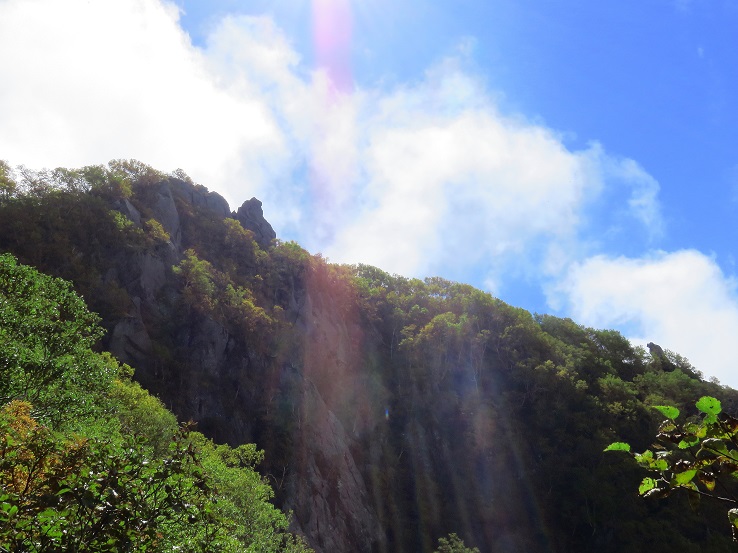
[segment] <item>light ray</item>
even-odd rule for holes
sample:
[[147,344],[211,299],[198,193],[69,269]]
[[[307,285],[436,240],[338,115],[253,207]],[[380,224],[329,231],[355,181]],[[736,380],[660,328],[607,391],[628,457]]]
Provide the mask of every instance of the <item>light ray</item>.
[[350,92],[353,88],[353,76],[351,64],[351,53],[353,26],[352,10],[349,0],[313,0],[312,5],[313,41],[316,63],[319,69],[325,70],[335,92],[344,93]]

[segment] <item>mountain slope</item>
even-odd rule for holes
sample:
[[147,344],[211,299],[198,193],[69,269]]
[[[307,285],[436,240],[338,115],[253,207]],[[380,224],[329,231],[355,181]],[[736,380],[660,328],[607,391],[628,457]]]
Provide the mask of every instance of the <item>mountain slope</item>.
[[0,201],[0,248],[43,271],[72,280],[108,330],[101,346],[136,368],[136,378],[179,416],[194,421],[209,438],[234,445],[253,441],[266,450],[265,469],[276,490],[278,503],[294,512],[293,524],[317,551],[431,551],[438,538],[454,531],[484,551],[729,551],[732,546],[722,510],[705,502],[699,515],[692,515],[684,500],[644,502],[635,495],[641,474],[624,460],[601,453],[606,444],[620,438],[638,447],[647,445],[660,420],[650,404],[673,404],[687,413],[700,394],[720,397],[727,411],[737,411],[737,393],[704,381],[686,360],[667,350],[664,357],[653,358],[615,332],[584,328],[569,320],[528,314],[472,287],[435,278],[422,281],[388,274],[376,268],[335,266],[293,244],[276,241],[256,199],[232,213],[222,197],[188,181],[185,175],[166,176],[136,162],[116,162],[109,166],[29,176]]

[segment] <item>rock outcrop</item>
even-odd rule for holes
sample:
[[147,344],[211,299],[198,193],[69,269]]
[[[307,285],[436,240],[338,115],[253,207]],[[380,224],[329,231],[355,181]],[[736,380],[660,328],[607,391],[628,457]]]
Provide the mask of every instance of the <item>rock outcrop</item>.
[[[650,507],[622,493],[641,477],[601,450],[618,435],[645,445],[651,437],[646,405],[639,398],[659,397],[684,403],[684,389],[719,395],[725,412],[738,412],[738,394],[702,380],[687,361],[651,343],[651,360],[617,333],[586,328],[556,317],[533,316],[469,286],[433,278],[423,281],[389,275],[376,268],[334,266],[290,243],[280,243],[254,197],[233,214],[223,197],[182,179],[149,177],[125,187],[116,179],[89,192],[54,190],[44,196],[0,200],[0,249],[47,273],[71,280],[108,331],[102,347],[135,368],[135,378],[184,421],[196,421],[198,430],[219,443],[255,443],[267,453],[259,469],[274,489],[276,505],[293,512],[292,529],[304,535],[317,553],[395,553],[435,551],[439,537],[454,532],[479,550],[524,553],[640,550],[644,537],[658,534],[666,551],[729,551],[730,537],[721,508],[702,504],[704,519],[684,517],[658,503]],[[237,218],[249,233],[223,218]],[[722,531],[725,547],[714,546]]]
[[[151,186],[147,191],[147,209],[171,237],[170,244],[159,247],[155,253],[139,253],[120,261],[124,269],[112,269],[109,278],[121,283],[131,298],[131,306],[126,315],[108,324],[112,329],[105,345],[116,357],[136,367],[136,378],[170,407],[181,420],[194,420],[202,432],[216,440],[233,444],[254,442],[267,449],[267,468],[281,506],[293,511],[293,530],[305,535],[317,553],[350,552],[371,553],[384,539],[375,513],[371,510],[370,492],[351,450],[357,447],[354,433],[348,432],[343,423],[355,426],[349,419],[339,420],[323,393],[331,394],[325,375],[346,373],[351,339],[339,309],[324,286],[311,288],[307,280],[298,280],[287,303],[287,317],[305,334],[303,346],[285,360],[254,349],[240,336],[235,336],[220,322],[191,312],[185,321],[175,307],[179,303],[170,268],[181,260],[188,239],[180,210],[203,211],[217,219],[233,216],[252,232],[261,248],[269,248],[277,234],[264,218],[260,201],[253,197],[232,214],[221,196],[175,178]],[[126,199],[115,207],[141,228],[144,216]],[[183,356],[169,363],[162,362],[154,344],[163,342]],[[275,426],[291,430],[288,448],[264,431]]]
[[263,215],[262,202],[255,198],[245,201],[237,211],[233,213],[233,217],[239,221],[244,228],[253,232],[257,243],[263,249],[267,249],[271,244],[272,240],[276,238],[276,233]]

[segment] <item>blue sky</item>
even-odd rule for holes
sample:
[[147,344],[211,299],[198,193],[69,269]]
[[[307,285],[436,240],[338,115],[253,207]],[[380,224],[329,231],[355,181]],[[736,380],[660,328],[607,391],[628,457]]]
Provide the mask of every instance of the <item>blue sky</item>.
[[725,348],[735,342],[738,331],[734,218],[738,207],[738,55],[738,2],[689,0],[594,2],[511,0],[402,0],[110,0],[104,1],[0,0],[0,66],[4,68],[0,104],[0,159],[34,168],[83,165],[132,156],[165,171],[180,167],[199,182],[223,194],[234,208],[253,195],[263,200],[265,213],[282,239],[293,239],[336,262],[365,262],[408,276],[438,275],[476,285],[519,307],[573,318],[586,325],[618,329],[639,345],[652,340],[689,358],[703,372],[738,387],[738,372]]

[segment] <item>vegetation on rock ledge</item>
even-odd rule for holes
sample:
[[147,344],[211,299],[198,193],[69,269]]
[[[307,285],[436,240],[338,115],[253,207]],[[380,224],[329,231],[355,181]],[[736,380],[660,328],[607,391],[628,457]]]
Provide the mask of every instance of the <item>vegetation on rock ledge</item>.
[[67,282],[41,274],[6,254],[0,256],[0,486],[0,551],[12,552],[79,551],[216,551],[303,552],[310,551],[300,539],[287,533],[288,518],[269,502],[274,492],[253,469],[264,457],[252,444],[232,448],[215,444],[185,425],[178,427],[174,416],[130,378],[132,371],[109,356],[90,349],[101,335],[97,316],[89,312]]
[[[209,539],[256,551],[303,546],[285,533],[286,518],[267,501],[272,492],[253,469],[261,456],[244,443],[256,442],[267,453],[258,467],[274,486],[275,503],[294,509],[294,521],[318,550],[433,552],[437,547],[465,547],[457,539],[485,551],[648,552],[734,551],[723,507],[704,500],[695,514],[686,495],[641,502],[635,492],[644,475],[637,466],[602,452],[606,445],[620,439],[644,452],[667,414],[652,407],[669,405],[690,417],[696,397],[719,398],[725,412],[738,411],[738,393],[707,380],[685,359],[668,349],[655,358],[614,331],[592,329],[560,317],[533,315],[472,287],[438,278],[412,280],[373,267],[334,265],[291,242],[259,243],[222,200],[180,173],[165,175],[135,161],[40,173],[0,166],[0,251],[71,283],[100,317],[104,347],[136,368],[136,385],[129,377],[131,371],[90,347],[102,333],[68,285],[33,275],[37,291],[46,288],[64,309],[0,303],[6,326],[0,343],[4,436],[9,436],[1,516],[27,521],[13,527],[17,539],[44,526],[49,540],[73,539],[61,533],[48,503],[52,498],[65,520],[109,513],[83,531],[148,548],[163,547],[178,535],[177,524],[192,543]],[[145,528],[123,521],[120,512],[148,512],[156,503],[172,517],[141,516]],[[182,420],[195,419],[203,435],[178,428],[171,414],[148,391],[160,397]],[[16,483],[30,476],[34,496],[22,496]],[[117,519],[121,525],[98,532],[96,524]],[[8,272],[29,271],[5,257]],[[670,471],[685,480],[695,467]],[[28,472],[35,459],[43,459],[43,471]],[[202,435],[234,446],[215,446]]]

